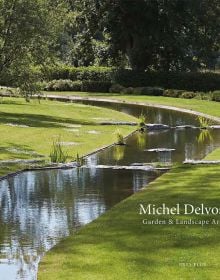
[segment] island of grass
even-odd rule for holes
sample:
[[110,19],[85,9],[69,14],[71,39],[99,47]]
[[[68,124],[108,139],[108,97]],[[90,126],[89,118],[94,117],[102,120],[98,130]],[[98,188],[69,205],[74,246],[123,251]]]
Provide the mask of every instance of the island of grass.
[[[124,279],[128,280],[155,279],[218,279],[220,272],[219,260],[220,256],[220,239],[219,235],[220,223],[220,215],[205,215],[192,213],[188,215],[140,215],[140,204],[152,204],[160,206],[164,203],[170,208],[180,203],[181,214],[185,204],[190,204],[194,207],[199,207],[203,204],[208,207],[215,208],[220,208],[220,187],[219,183],[220,165],[201,165],[195,166],[183,165],[173,169],[152,183],[146,188],[118,204],[95,221],[81,229],[78,233],[63,240],[46,255],[40,264],[38,279],[56,280],[61,279],[68,280],[73,279],[84,280],[88,279],[101,280],[107,280]],[[163,98],[135,96],[130,99],[137,101],[156,102],[160,104],[164,101],[169,105],[191,108],[210,115],[220,116],[220,103],[193,100],[187,105],[180,99],[176,99],[175,104],[170,102],[173,98]],[[206,158],[209,160],[220,160],[220,148]],[[200,224],[189,224],[188,220],[195,221]],[[209,224],[202,225],[202,221],[208,221]],[[131,97],[119,97],[126,100]],[[169,218],[175,224],[169,223]]]
[[39,165],[50,164],[50,156],[53,141],[59,140],[65,153],[68,155],[67,161],[74,161],[77,155],[82,156],[104,146],[114,143],[116,139],[115,131],[120,127],[120,133],[125,136],[134,131],[135,127],[123,125],[124,126],[108,125],[99,125],[103,121],[116,121],[137,122],[136,118],[113,110],[79,104],[55,102],[43,100],[39,103],[36,99],[28,103],[21,98],[8,98],[4,97],[1,101],[0,108],[0,133],[1,137],[0,154],[0,176],[33,166]]
[[127,95],[119,93],[117,94],[108,93],[74,92],[63,91],[61,92],[48,91],[42,93],[48,96],[58,96],[67,97],[67,96],[71,97],[78,96],[84,98],[91,97],[99,99],[107,99],[111,100],[111,99],[128,102],[137,102],[146,103],[147,106],[154,105],[160,105],[171,106],[176,107],[182,109],[186,109],[196,111],[218,117],[220,116],[220,106],[219,102],[211,101],[207,100],[191,99],[177,98],[161,96],[157,96],[135,95]]

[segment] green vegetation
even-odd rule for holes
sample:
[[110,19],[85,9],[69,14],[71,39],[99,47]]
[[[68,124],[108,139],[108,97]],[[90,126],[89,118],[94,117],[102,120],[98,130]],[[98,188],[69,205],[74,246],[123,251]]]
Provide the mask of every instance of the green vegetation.
[[74,0],[69,2],[68,12],[66,16],[65,29],[59,41],[59,57],[61,61],[77,66],[103,65],[118,66],[122,67],[129,66],[133,69],[138,70],[180,71],[189,70],[195,71],[199,68],[213,67],[219,50],[219,1],[215,0],[197,1],[175,1],[171,0],[163,1],[134,1],[126,0],[122,1],[104,0],[100,1],[92,0]]
[[116,144],[119,145],[124,145],[125,144],[123,135],[119,129],[117,129],[115,133],[116,135]]
[[66,162],[68,157],[67,152],[66,154],[63,150],[63,147],[61,141],[61,137],[59,136],[58,138],[53,141],[52,148],[49,156],[52,163],[64,163]]
[[83,81],[78,80],[74,81],[68,80],[53,80],[49,82],[44,86],[44,82],[42,85],[42,87],[43,85],[45,90],[54,91],[82,91],[95,92],[108,92],[111,85],[111,82],[105,81],[101,81],[81,80]]
[[200,125],[201,128],[204,129],[208,128],[211,124],[212,126],[212,121],[208,119],[201,116],[198,117],[198,118]]
[[84,160],[82,156],[81,158],[78,152],[76,155],[76,156],[75,160],[77,164],[78,167],[82,166],[84,162]]
[[146,117],[142,112],[138,118],[139,122],[139,126],[140,128],[144,127],[144,126],[146,122]]
[[[163,1],[157,0],[153,1],[73,0],[0,0],[0,86],[13,86],[18,94],[25,96],[26,100],[2,98],[0,102],[0,176],[27,167],[47,164],[49,159],[53,162],[64,162],[74,160],[80,165],[82,161],[80,157],[100,147],[113,143],[115,139],[115,126],[101,126],[98,120],[121,121],[135,121],[133,117],[110,110],[76,104],[45,101],[40,99],[40,90],[57,91],[64,90],[66,95],[77,94],[67,91],[93,92],[92,96],[97,96],[96,92],[122,92],[113,96],[104,93],[104,97],[127,101],[138,101],[150,104],[159,104],[190,109],[220,117],[220,105],[211,101],[220,101],[220,74],[211,72],[219,65],[220,33],[220,0],[189,1],[169,0]],[[164,226],[162,230],[157,226],[142,225],[136,210],[139,201],[159,203],[166,201],[169,207],[177,202],[199,204],[205,199],[212,205],[216,205],[220,196],[218,166],[196,167],[185,166],[176,168],[152,184],[145,190],[123,202],[95,222],[85,228],[77,235],[69,238],[56,247],[45,259],[41,266],[40,279],[125,279],[163,279],[169,276],[176,279],[183,275],[187,278],[212,279],[219,277],[217,262],[220,256],[219,227],[213,225],[205,228]],[[125,135],[133,131],[132,127],[122,126],[116,135],[118,144],[123,144]],[[204,258],[207,262],[205,269],[178,266],[183,262],[204,262]],[[118,162],[124,155],[124,149],[118,146],[115,150],[115,158]],[[210,137],[209,130],[201,131],[198,141],[204,141]],[[136,137],[140,147],[145,145],[143,134]],[[39,94],[38,100],[31,101],[29,97],[34,93]],[[206,127],[208,121],[200,119],[201,126]],[[212,157],[216,158],[220,155],[218,150]],[[212,100],[205,102],[194,98]],[[140,125],[145,121],[141,116]],[[179,96],[185,99],[170,98]]]
[[220,148],[218,148],[215,150],[207,156],[206,156],[205,160],[220,160]]
[[[99,148],[112,143],[115,141],[115,125],[106,126],[98,125],[101,120],[118,121],[135,121],[136,119],[125,114],[102,108],[87,106],[81,104],[77,104],[54,102],[42,100],[39,105],[38,100],[31,100],[30,104],[19,98],[3,98],[0,107],[0,133],[1,137],[0,158],[0,175],[6,174],[18,169],[19,166],[23,168],[24,163],[19,164],[11,162],[7,163],[1,163],[2,160],[8,161],[20,159],[27,160],[31,160],[35,159],[43,161],[48,161],[51,153],[51,147],[55,138],[61,135],[62,152],[69,155],[67,161],[74,160],[77,154],[84,155]],[[133,131],[133,127],[124,126],[120,128],[120,133],[124,136]]]
[[[151,1],[139,1],[132,3],[127,0],[115,3],[114,1],[78,0],[69,1],[61,0],[54,1],[48,0],[0,0],[0,84],[19,87],[19,92],[27,97],[40,90],[41,83],[45,81],[57,80],[55,87],[63,90],[67,88],[76,89],[80,87],[82,91],[101,92],[107,92],[113,83],[119,83],[126,88],[137,87],[155,87],[172,88],[196,91],[207,91],[219,89],[219,74],[211,72],[207,73],[203,70],[214,70],[218,63],[220,37],[218,32],[220,25],[219,15],[220,5],[218,0],[196,1]],[[74,81],[75,84],[67,85],[66,79]],[[183,96],[192,95],[186,92]],[[147,94],[145,89],[142,94]]]
[[42,69],[46,70],[47,64],[53,61],[56,41],[63,29],[63,16],[66,9],[64,3],[61,5],[61,1],[39,0],[22,0],[18,1],[10,0],[0,0],[0,85],[13,85],[20,88],[20,93],[28,96],[39,89],[37,82],[40,81],[43,73]]
[[[62,91],[71,90],[75,91],[108,92],[113,92],[127,94],[151,95],[160,96],[164,94],[165,96],[176,97],[180,96],[184,98],[191,98],[199,95],[191,91],[202,91],[206,92],[220,89],[220,74],[208,72],[161,72],[149,71],[147,72],[128,69],[117,69],[109,67],[74,67],[62,65],[59,65],[55,67],[51,67],[45,78],[49,79],[49,81],[46,85],[46,90]],[[211,98],[219,99],[219,95],[215,94]],[[164,92],[163,88],[168,90]]]

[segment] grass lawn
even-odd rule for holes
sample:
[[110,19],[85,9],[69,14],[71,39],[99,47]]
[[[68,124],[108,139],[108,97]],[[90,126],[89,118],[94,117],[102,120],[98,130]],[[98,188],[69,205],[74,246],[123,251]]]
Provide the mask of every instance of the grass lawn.
[[211,153],[205,157],[205,160],[220,160],[220,148],[219,148],[215,150]]
[[192,99],[175,98],[159,96],[153,96],[129,95],[115,94],[105,93],[107,94],[99,93],[92,93],[70,92],[43,92],[46,94],[69,96],[79,96],[103,98],[112,99],[116,99],[128,101],[133,102],[131,101],[138,102],[146,102],[148,105],[153,104],[157,104],[177,107],[186,109],[191,110],[193,110],[207,114],[218,117],[220,117],[220,103],[218,102],[202,100]]
[[[111,125],[99,126],[99,122],[103,120],[118,121],[138,121],[134,117],[118,112],[112,110],[78,104],[68,104],[43,100],[40,104],[36,100],[32,100],[29,104],[22,99],[2,98],[0,106],[0,133],[1,137],[0,152],[0,176],[4,175],[10,172],[23,168],[20,164],[5,164],[1,162],[5,160],[28,159],[44,159],[48,160],[53,141],[60,136],[63,143],[63,149],[69,154],[69,160],[73,160],[77,154],[84,155],[106,145],[110,144],[116,141],[116,137],[115,133],[117,126]],[[134,130],[134,127],[124,126],[120,126],[120,130],[123,135],[127,135]]]
[[[44,257],[40,264],[38,278],[40,280],[60,279],[67,280],[73,279],[82,280],[112,280],[119,279],[132,280],[197,279],[219,279],[220,269],[219,262],[220,256],[220,216],[206,215],[181,215],[167,216],[139,215],[139,204],[142,203],[146,205],[150,203],[160,206],[164,202],[169,208],[179,203],[182,210],[184,203],[200,206],[202,202],[206,206],[219,208],[220,194],[220,169],[220,165],[206,166],[197,166],[183,165],[172,170],[152,183],[145,189],[118,204],[95,221],[81,229],[78,233],[63,240]],[[194,100],[136,96],[132,97],[118,96],[127,100],[144,101],[153,103],[177,106],[195,110],[220,117],[220,107],[219,103]],[[182,219],[208,220],[210,224],[205,226],[197,225],[144,225],[141,220],[145,219],[154,220]],[[206,158],[212,160],[220,159],[220,149],[218,149]],[[212,224],[213,219],[218,220],[219,224]]]

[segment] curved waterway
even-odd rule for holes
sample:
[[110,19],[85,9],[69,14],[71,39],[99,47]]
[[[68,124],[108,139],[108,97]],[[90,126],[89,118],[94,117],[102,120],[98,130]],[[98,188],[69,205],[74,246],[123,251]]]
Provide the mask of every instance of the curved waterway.
[[[79,228],[95,219],[113,206],[142,188],[159,176],[163,172],[152,170],[141,170],[140,164],[158,162],[168,164],[175,162],[181,162],[188,159],[201,159],[215,148],[220,146],[220,134],[218,130],[212,130],[208,133],[195,128],[173,128],[160,131],[150,131],[142,133],[137,132],[127,138],[125,146],[113,146],[91,155],[86,158],[84,167],[74,169],[26,172],[0,182],[0,279],[9,280],[32,280],[37,278],[38,263],[43,255],[63,238],[72,234]],[[171,126],[190,125],[198,126],[198,121],[195,116],[183,113],[161,109],[133,105],[117,104],[111,104],[103,102],[95,103],[86,101],[85,104],[103,106],[137,116],[142,113],[146,115],[149,123],[158,123],[167,124]],[[173,149],[173,151],[163,152],[155,152],[159,148]]]

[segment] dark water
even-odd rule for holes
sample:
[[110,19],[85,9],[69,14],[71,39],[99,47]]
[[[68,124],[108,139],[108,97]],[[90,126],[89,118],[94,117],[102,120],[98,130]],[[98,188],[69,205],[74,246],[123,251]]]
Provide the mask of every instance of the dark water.
[[[220,146],[220,130],[209,130],[189,129],[171,129],[159,131],[153,131],[142,133],[137,133],[131,136],[126,142],[126,146],[121,148],[113,147],[93,156],[93,161],[97,164],[107,164],[112,165],[117,164],[124,165],[128,165],[135,162],[141,163],[158,162],[181,162],[192,159],[197,160],[204,158],[208,154],[216,148]],[[96,105],[112,109],[138,117],[142,114],[145,115],[148,123],[159,123],[168,125],[172,127],[184,125],[191,125],[196,127],[200,126],[197,116],[176,111],[135,105],[119,104],[112,104],[105,102],[98,102],[86,101],[80,103],[91,105]],[[171,153],[164,153],[148,152],[147,149],[163,148],[176,149]],[[123,155],[120,160],[117,160],[117,148]]]
[[[181,162],[186,159],[200,159],[220,144],[220,136],[217,131],[213,131],[207,135],[198,129],[172,129],[159,132],[137,133],[129,137],[126,142],[127,146],[113,146],[99,153],[89,156],[86,160],[86,167],[80,169],[27,172],[10,179],[0,182],[0,279],[7,280],[22,279],[29,280],[36,279],[38,265],[40,258],[62,238],[74,233],[79,228],[95,219],[111,207],[140,189],[159,176],[158,172],[149,171],[103,168],[97,168],[98,165],[128,166],[133,163],[164,162]],[[147,115],[148,122],[174,125],[191,124],[198,125],[196,118],[190,115],[158,109],[143,108],[138,106],[114,105],[110,107],[139,117],[141,112]],[[160,153],[145,151],[152,148],[172,148],[176,150],[168,153]],[[108,103],[99,105],[109,107]]]

